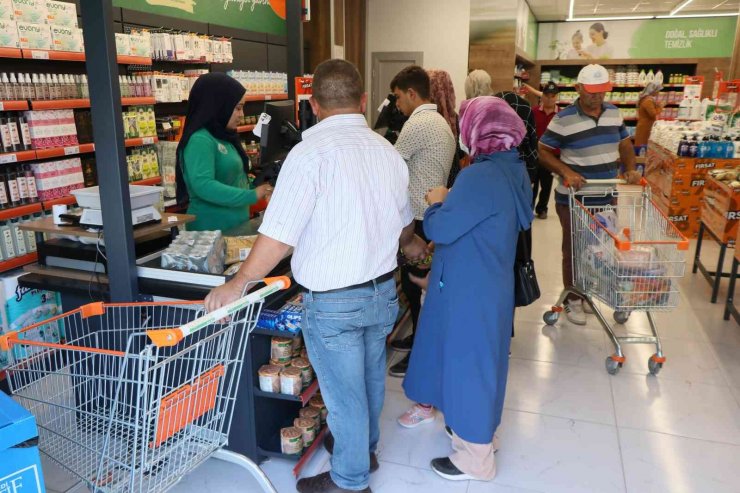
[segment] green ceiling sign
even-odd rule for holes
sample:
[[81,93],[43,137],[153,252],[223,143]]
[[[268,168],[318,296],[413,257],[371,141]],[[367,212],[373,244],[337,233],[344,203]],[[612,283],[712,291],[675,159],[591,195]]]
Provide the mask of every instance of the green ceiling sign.
[[277,35],[286,35],[285,11],[286,13],[285,0],[113,0],[114,6],[138,11],[240,29]]

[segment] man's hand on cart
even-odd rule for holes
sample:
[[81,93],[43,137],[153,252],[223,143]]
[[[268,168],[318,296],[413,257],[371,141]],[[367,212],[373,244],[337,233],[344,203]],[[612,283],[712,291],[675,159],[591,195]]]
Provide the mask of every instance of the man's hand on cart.
[[563,184],[567,187],[572,188],[577,191],[581,189],[586,182],[586,179],[581,175],[569,169],[564,171],[562,176],[563,180]]
[[205,298],[205,307],[207,312],[211,312],[241,298],[243,287],[236,279],[232,279],[224,284],[213,289]]
[[631,170],[624,173],[624,179],[631,185],[636,185],[640,184],[642,179],[642,175],[639,171],[635,170]]

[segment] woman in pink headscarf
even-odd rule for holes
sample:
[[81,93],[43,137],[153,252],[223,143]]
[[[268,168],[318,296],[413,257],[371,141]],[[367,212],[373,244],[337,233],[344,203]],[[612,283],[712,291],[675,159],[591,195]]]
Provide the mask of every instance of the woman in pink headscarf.
[[404,385],[405,392],[410,399],[432,405],[443,412],[452,437],[453,454],[449,457],[434,459],[431,464],[434,471],[444,478],[452,480],[492,480],[496,472],[494,434],[501,421],[508,368],[508,358],[514,309],[514,265],[518,232],[528,229],[533,219],[530,181],[517,149],[525,134],[524,123],[503,99],[486,96],[462,102],[460,122],[460,145],[471,156],[472,164],[460,172],[451,191],[442,187],[430,190],[426,198],[430,206],[425,213],[424,231],[436,247],[415,343]]

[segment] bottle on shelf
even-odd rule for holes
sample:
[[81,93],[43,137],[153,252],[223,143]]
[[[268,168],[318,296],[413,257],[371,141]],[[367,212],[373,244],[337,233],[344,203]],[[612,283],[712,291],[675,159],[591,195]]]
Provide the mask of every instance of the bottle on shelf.
[[7,126],[14,151],[19,151],[23,150],[21,142],[20,132],[18,126],[17,117],[13,116],[7,116],[6,121]]
[[28,188],[26,178],[21,166],[15,169],[15,173],[18,190],[19,195],[21,204],[28,204]]
[[22,115],[18,117],[18,123],[20,128],[21,144],[24,150],[32,150],[32,142],[30,132],[30,128],[27,121],[25,116]]
[[28,196],[28,203],[35,203],[39,201],[38,192],[36,185],[35,177],[32,168],[28,163],[23,166],[23,174],[25,178]]
[[8,99],[15,100],[22,99],[22,94],[19,88],[15,73],[11,73],[9,78],[8,93]]
[[7,260],[14,258],[17,256],[15,251],[12,233],[9,226],[8,226],[7,222],[3,221],[0,224],[0,247],[2,247],[2,251],[4,259]]
[[655,81],[655,77],[654,73],[652,69],[650,69],[647,74],[645,79],[646,85],[654,82]]
[[689,157],[693,158],[697,157],[698,151],[698,143],[697,136],[695,133],[689,143],[688,156]]
[[662,85],[664,81],[664,77],[661,69],[658,69],[655,75],[654,79],[655,83]]
[[10,136],[10,132],[9,128],[7,124],[7,119],[0,113],[0,150],[3,152],[11,152],[15,151],[12,140]]
[[690,120],[701,120],[702,118],[701,107],[702,109],[702,104],[698,97],[693,97],[695,98],[691,98],[690,105]]
[[19,194],[17,179],[17,175],[11,167],[6,174],[6,179],[8,186],[9,194],[9,198],[11,206],[14,207],[21,205],[20,192]]
[[4,209],[10,207],[7,187],[7,178],[5,174],[0,173],[0,209]]
[[727,159],[731,159],[735,156],[734,149],[734,145],[732,139],[728,136],[726,136],[723,141],[724,147],[723,158]]
[[702,158],[710,157],[710,152],[711,148],[709,136],[704,136],[698,146],[697,153],[697,157]]

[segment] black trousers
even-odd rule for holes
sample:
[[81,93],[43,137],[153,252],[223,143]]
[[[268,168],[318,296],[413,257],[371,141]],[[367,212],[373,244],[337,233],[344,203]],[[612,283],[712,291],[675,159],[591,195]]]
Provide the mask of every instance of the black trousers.
[[[553,184],[553,177],[552,172],[543,167],[538,165],[532,174],[530,172],[530,177],[532,181],[533,199],[532,206],[536,213],[548,212],[547,211]],[[539,199],[538,196],[538,190],[539,192]]]
[[[401,269],[401,284],[402,290],[408,301],[411,314],[412,326],[412,339],[415,334],[421,308],[421,299],[422,289],[417,285],[411,281],[408,274],[412,274],[418,277],[425,277],[429,271],[428,269],[422,269],[412,266],[403,266]],[[423,230],[423,221],[415,220],[414,225],[415,233],[421,237],[424,241],[428,241]]]

